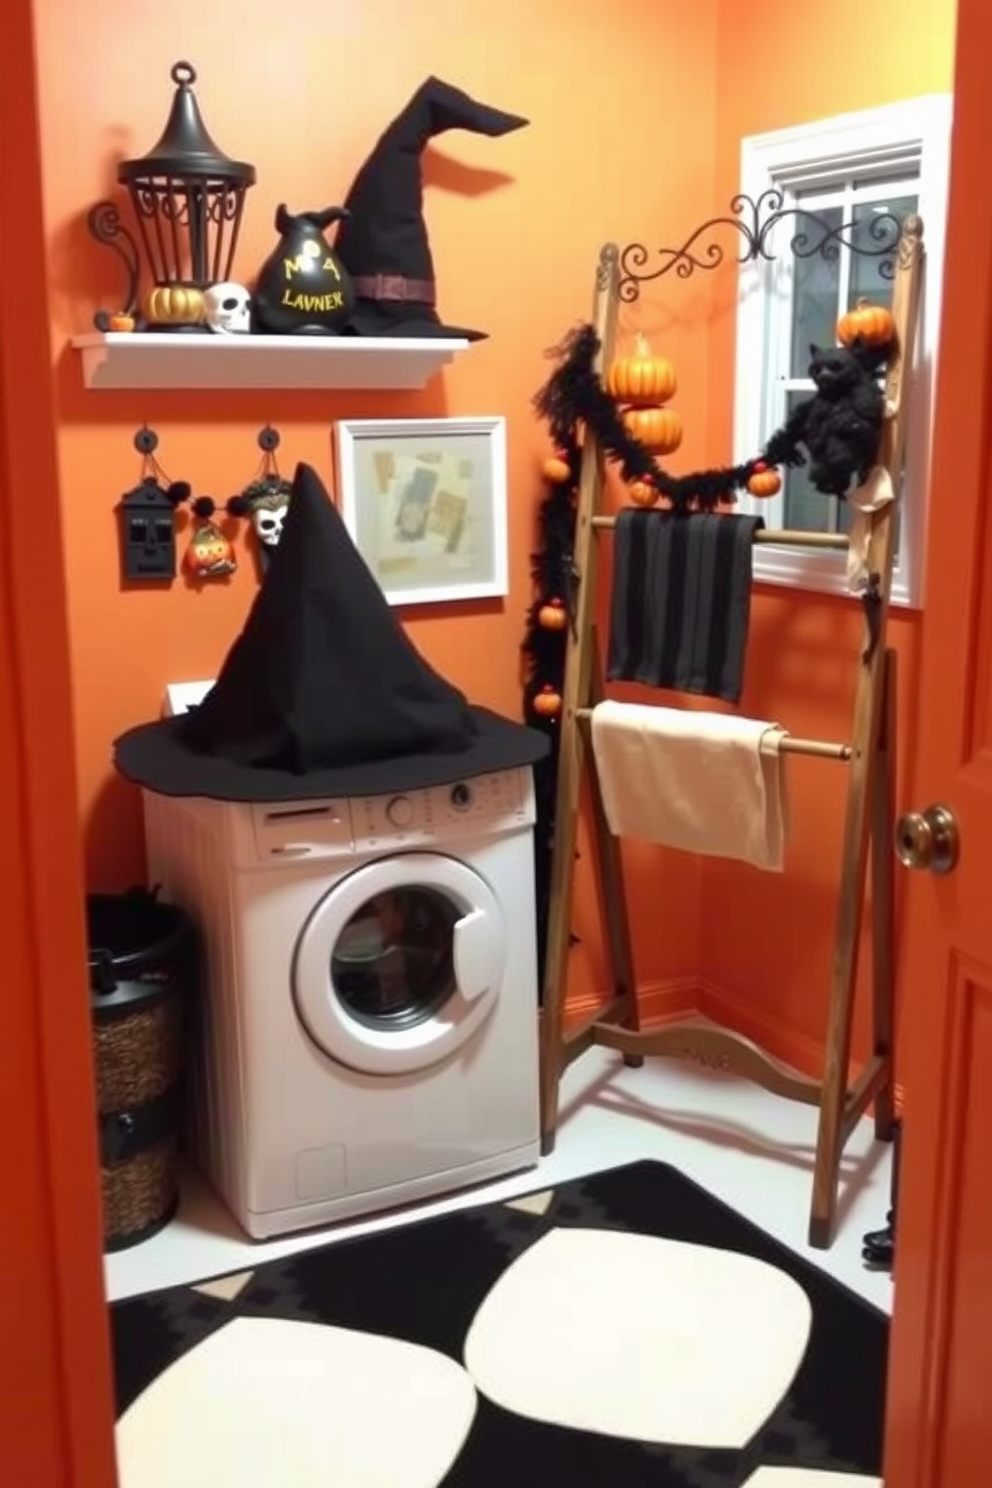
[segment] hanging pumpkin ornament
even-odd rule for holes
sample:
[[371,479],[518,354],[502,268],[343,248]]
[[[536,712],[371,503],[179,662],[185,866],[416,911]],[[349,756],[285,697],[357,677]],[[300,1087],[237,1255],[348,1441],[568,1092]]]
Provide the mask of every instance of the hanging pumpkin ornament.
[[551,483],[560,484],[569,480],[571,476],[571,469],[566,454],[562,452],[557,452],[543,461],[542,471],[544,478]]
[[568,615],[565,605],[560,598],[554,597],[545,602],[538,611],[538,624],[544,629],[552,631],[562,631],[568,626]]
[[663,454],[670,454],[678,449],[682,441],[683,431],[681,418],[673,409],[657,406],[637,406],[624,409],[623,421],[627,431],[647,449]]
[[896,333],[895,321],[890,311],[885,307],[873,304],[860,297],[853,308],[840,317],[837,326],[837,336],[842,345],[849,348],[858,340],[871,347],[887,346],[895,339]]
[[209,497],[198,497],[192,504],[192,510],[197,521],[184,557],[184,566],[188,574],[197,581],[229,576],[235,572],[237,566],[233,546],[217,524],[211,520],[216,510],[215,502]]
[[753,465],[752,473],[747,482],[747,491],[756,498],[770,498],[778,494],[782,486],[781,478],[777,471],[768,467],[763,461],[758,461]]
[[674,367],[667,359],[653,354],[645,337],[639,333],[635,338],[635,349],[632,355],[614,359],[607,373],[606,385],[609,392],[618,402],[634,407],[647,407],[665,404],[677,391],[677,377]]
[[552,684],[545,684],[535,696],[533,700],[533,708],[536,714],[543,717],[553,718],[559,714],[562,704],[561,695]]
[[628,488],[628,493],[631,501],[634,505],[645,508],[655,505],[660,497],[660,493],[655,485],[647,479],[631,482]]

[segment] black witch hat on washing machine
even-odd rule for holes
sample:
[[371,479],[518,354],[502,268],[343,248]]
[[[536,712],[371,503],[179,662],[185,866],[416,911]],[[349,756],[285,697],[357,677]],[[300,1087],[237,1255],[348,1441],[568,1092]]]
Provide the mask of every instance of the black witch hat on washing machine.
[[298,465],[282,534],[242,632],[233,645],[212,688],[197,707],[184,714],[135,727],[115,740],[115,766],[127,779],[158,794],[240,801],[271,801],[369,795],[443,785],[467,776],[534,764],[549,751],[546,736],[475,705],[431,667],[414,646],[357,549],[315,470]]

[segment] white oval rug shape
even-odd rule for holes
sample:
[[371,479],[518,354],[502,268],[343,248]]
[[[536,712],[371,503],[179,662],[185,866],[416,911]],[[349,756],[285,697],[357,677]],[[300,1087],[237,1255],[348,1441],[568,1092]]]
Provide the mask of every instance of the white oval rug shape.
[[627,1232],[561,1227],[540,1238],[501,1275],[477,1311],[465,1344],[464,1363],[479,1390],[499,1406],[536,1421],[647,1443],[738,1449],[748,1442],[785,1395],[803,1358],[811,1324],[812,1308],[802,1288],[784,1272],[750,1257],[726,1251]]
[[286,1320],[238,1317],[172,1364],[134,1401],[116,1425],[119,1488],[355,1488],[438,1488],[461,1450],[474,1418],[478,1395],[460,1364],[428,1348],[364,1332]]
[[761,1467],[747,1481],[743,1488],[883,1488],[882,1480],[878,1477],[790,1467]]

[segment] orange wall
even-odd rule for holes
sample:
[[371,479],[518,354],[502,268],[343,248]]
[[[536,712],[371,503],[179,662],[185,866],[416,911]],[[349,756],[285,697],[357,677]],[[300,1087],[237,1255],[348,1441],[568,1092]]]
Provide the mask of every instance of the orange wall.
[[[833,0],[829,6],[784,4],[777,0],[721,0],[717,69],[716,203],[722,209],[739,187],[739,148],[744,136],[953,88],[955,0],[906,0],[898,7],[864,4],[862,0]],[[794,838],[787,875],[772,877],[708,860],[703,871],[704,913],[701,965],[708,1006],[754,1036],[765,1037],[784,1055],[806,1063],[822,1046],[839,863],[845,770],[820,761],[792,760]],[[741,706],[752,715],[780,719],[797,734],[841,739],[849,732],[861,614],[856,602],[794,593],[766,586],[755,594],[747,688]],[[901,745],[898,800],[904,807],[911,787],[921,614],[893,613],[890,636],[899,653]],[[722,310],[713,320],[709,411],[713,454],[731,449],[733,301],[719,295]],[[854,1053],[867,1054],[867,998],[862,998]],[[708,932],[709,914],[720,934]],[[861,964],[870,959],[865,941]]]
[[[411,634],[435,664],[479,701],[519,717],[519,648],[530,591],[529,565],[544,435],[531,416],[530,397],[549,372],[543,351],[589,310],[596,254],[606,237],[651,239],[711,208],[715,118],[716,0],[671,0],[662,7],[604,7],[599,0],[573,0],[565,14],[558,0],[508,0],[479,14],[462,0],[306,0],[274,9],[269,0],[243,0],[234,8],[195,0],[36,0],[44,173],[80,781],[87,868],[90,885],[114,889],[142,874],[138,794],[111,772],[109,745],[119,730],[157,714],[166,680],[214,675],[241,623],[256,584],[250,559],[232,581],[191,591],[180,579],[168,593],[120,592],[113,506],[139,473],[131,435],[146,420],[160,435],[159,457],[168,474],[222,500],[252,477],[259,457],[254,435],[269,420],[281,431],[283,468],[303,458],[330,474],[330,426],[335,417],[505,414],[509,420],[511,592],[506,604],[408,614]],[[115,159],[150,148],[162,128],[171,97],[168,69],[180,56],[194,62],[206,125],[227,153],[256,163],[260,182],[251,192],[235,271],[248,279],[275,242],[271,215],[280,199],[299,210],[340,202],[374,138],[423,78],[433,72],[532,120],[532,127],[496,142],[454,132],[440,141],[426,200],[444,315],[492,332],[431,388],[419,395],[180,394],[85,392],[69,335],[89,330],[92,311],[120,295],[115,259],[88,239],[83,215],[112,189]],[[640,945],[643,974],[692,969],[696,952],[694,866],[663,939],[653,941],[652,875],[635,874],[635,914],[649,928]],[[686,459],[705,460],[706,346],[690,324],[675,324],[668,342],[685,376]],[[604,980],[583,862],[578,905],[583,939],[576,988]],[[644,154],[650,140],[660,142],[656,166]]]
[[[462,1],[305,0],[274,15],[261,0],[241,0],[235,56],[223,11],[186,0],[164,7],[149,0],[36,0],[45,193],[81,798],[88,879],[92,887],[122,887],[143,871],[138,796],[110,768],[110,740],[122,729],[157,712],[166,680],[215,674],[255,592],[250,558],[230,583],[164,593],[120,592],[113,506],[138,475],[130,437],[144,421],[157,430],[165,470],[222,500],[255,472],[257,428],[269,420],[281,430],[283,468],[305,458],[330,476],[330,424],[339,416],[504,413],[509,421],[511,592],[506,604],[409,612],[404,618],[428,657],[477,700],[518,716],[519,659],[544,433],[531,417],[530,397],[549,370],[542,351],[589,310],[594,260],[603,239],[667,244],[725,205],[737,188],[741,136],[951,86],[954,0],[906,0],[898,16],[846,0],[818,8],[761,0],[670,0],[662,7],[574,0],[565,25],[557,0],[507,0],[478,24]],[[204,119],[224,150],[257,164],[236,271],[247,279],[273,244],[272,211],[280,199],[299,209],[340,201],[374,137],[423,77],[432,71],[533,120],[530,128],[497,142],[451,133],[428,162],[427,212],[444,314],[492,332],[425,392],[405,395],[86,393],[68,338],[120,292],[114,259],[86,236],[85,210],[111,191],[118,155],[145,151],[157,137],[170,101],[169,65],[182,55],[196,64]],[[803,1061],[820,1045],[839,855],[843,770],[800,759],[793,764],[795,841],[789,873],[780,879],[631,844],[625,845],[640,983],[705,981],[709,1007]],[[858,617],[852,604],[765,589],[756,595],[746,709],[812,735],[841,738],[847,730]],[[679,471],[724,459],[731,447],[733,292],[716,276],[663,280],[621,311],[620,337],[642,328],[677,362],[686,439],[672,467]],[[590,851],[580,861],[573,996],[585,998],[608,979],[593,911]],[[897,615],[892,630],[900,652],[904,737],[913,715],[919,618]],[[637,99],[636,128],[617,99]]]

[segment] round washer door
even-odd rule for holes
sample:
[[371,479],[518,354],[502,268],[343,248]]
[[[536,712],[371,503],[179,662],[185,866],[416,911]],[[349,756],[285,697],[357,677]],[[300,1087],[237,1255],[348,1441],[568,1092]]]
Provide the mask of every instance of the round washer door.
[[333,887],[313,910],[301,933],[294,958],[293,989],[297,1013],[311,1038],[327,1055],[357,1071],[384,1076],[416,1071],[436,1064],[466,1044],[492,1012],[502,987],[506,958],[506,932],[500,904],[486,883],[465,863],[435,854],[408,853],[387,857],[358,869]]

